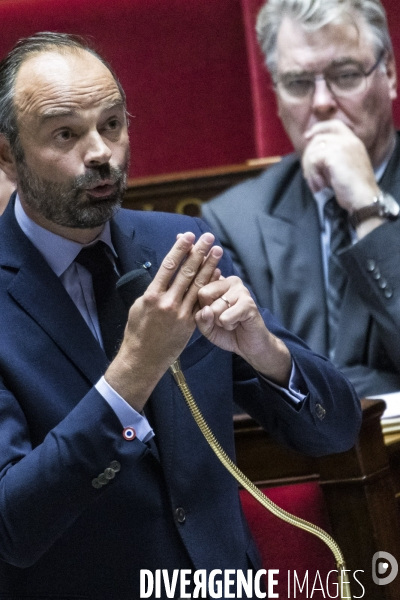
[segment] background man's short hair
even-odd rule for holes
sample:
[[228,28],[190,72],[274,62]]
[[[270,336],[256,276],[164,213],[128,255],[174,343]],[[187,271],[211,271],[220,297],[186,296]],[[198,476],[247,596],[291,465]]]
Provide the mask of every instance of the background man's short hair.
[[256,29],[259,43],[266,59],[266,64],[272,76],[276,76],[276,47],[279,28],[284,18],[288,17],[311,31],[317,30],[330,23],[343,18],[352,18],[356,12],[363,17],[370,28],[376,43],[376,55],[383,50],[393,53],[392,45],[388,28],[385,9],[379,0],[268,0],[259,12]]
[[108,68],[115,80],[124,103],[126,103],[125,93],[112,68],[107,61],[98,54],[85,38],[77,35],[52,32],[39,32],[27,38],[20,39],[6,57],[0,63],[0,132],[9,140],[12,150],[16,156],[20,154],[22,150],[19,146],[18,139],[18,133],[17,118],[14,101],[14,88],[17,75],[21,66],[29,56],[50,50],[55,50],[60,53],[86,51],[92,54],[97,58]]

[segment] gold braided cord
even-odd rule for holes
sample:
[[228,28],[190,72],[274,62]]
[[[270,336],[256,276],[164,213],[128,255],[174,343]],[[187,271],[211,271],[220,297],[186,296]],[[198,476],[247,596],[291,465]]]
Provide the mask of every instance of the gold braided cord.
[[206,440],[218,458],[235,479],[259,502],[268,510],[277,517],[292,525],[302,529],[316,536],[324,542],[330,549],[334,556],[338,573],[338,580],[342,599],[351,599],[350,584],[349,578],[346,572],[346,564],[342,553],[336,541],[326,532],[318,526],[288,512],[277,505],[260,491],[247,476],[243,474],[237,466],[230,458],[218,442],[204,418],[193,397],[180,366],[179,361],[175,361],[170,369],[181,392],[197,424]]

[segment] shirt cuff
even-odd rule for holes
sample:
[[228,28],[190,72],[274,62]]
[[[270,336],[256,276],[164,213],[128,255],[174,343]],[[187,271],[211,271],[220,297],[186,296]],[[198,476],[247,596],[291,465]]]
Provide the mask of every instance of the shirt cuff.
[[307,394],[303,394],[300,390],[302,386],[303,379],[294,362],[292,358],[292,366],[290,378],[288,388],[284,388],[276,384],[261,374],[259,372],[259,376],[271,386],[281,393],[285,398],[293,403],[298,405],[306,398]]
[[145,442],[149,441],[154,436],[154,432],[145,416],[139,413],[128,404],[108,383],[103,376],[96,384],[95,388],[110,406],[120,421],[123,428],[127,427],[131,427],[136,431],[136,436],[140,441]]

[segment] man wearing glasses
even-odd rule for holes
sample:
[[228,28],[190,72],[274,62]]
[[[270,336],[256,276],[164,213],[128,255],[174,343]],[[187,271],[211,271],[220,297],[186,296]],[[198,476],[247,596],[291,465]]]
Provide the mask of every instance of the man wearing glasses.
[[400,391],[400,225],[399,214],[400,192],[400,141],[393,124],[392,102],[396,97],[396,70],[384,9],[378,0],[269,0],[261,10],[257,24],[258,37],[275,87],[279,115],[296,151],[257,178],[235,187],[204,206],[204,216],[230,252],[243,277],[251,286],[261,304],[270,308],[286,327],[301,337],[316,351],[329,357],[347,374],[361,397]]

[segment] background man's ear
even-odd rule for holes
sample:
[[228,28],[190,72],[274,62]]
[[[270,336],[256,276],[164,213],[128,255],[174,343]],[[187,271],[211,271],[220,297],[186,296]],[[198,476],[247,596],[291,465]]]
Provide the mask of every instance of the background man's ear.
[[11,148],[8,140],[4,135],[0,134],[0,167],[4,172],[9,180],[15,184],[16,182],[16,168],[15,159],[11,151]]
[[395,60],[394,55],[390,54],[387,59],[386,64],[386,73],[388,78],[389,84],[389,88],[390,98],[393,100],[397,98],[397,76]]

